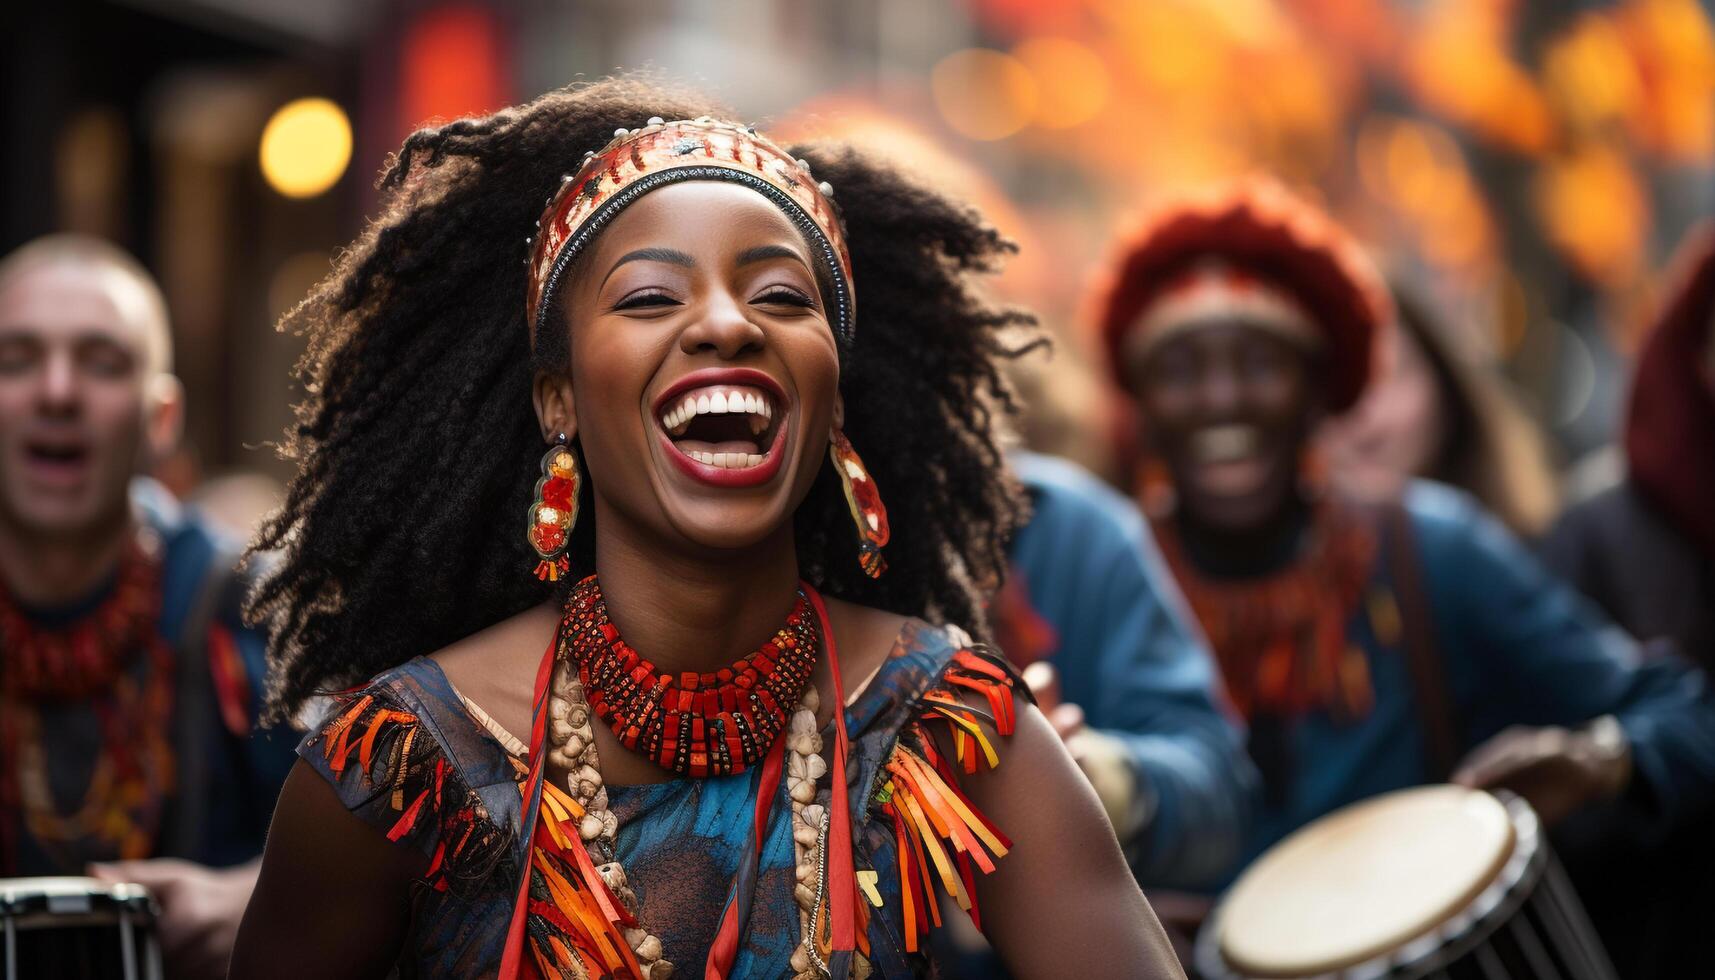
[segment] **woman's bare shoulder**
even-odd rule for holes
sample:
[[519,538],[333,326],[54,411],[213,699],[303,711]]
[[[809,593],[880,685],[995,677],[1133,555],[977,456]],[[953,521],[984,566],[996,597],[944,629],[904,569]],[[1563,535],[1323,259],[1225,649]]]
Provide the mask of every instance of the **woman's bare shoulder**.
[[885,660],[912,621],[912,617],[828,597],[825,601],[829,620],[828,626],[835,636],[841,659],[843,672],[866,676]]
[[553,602],[541,603],[492,625],[429,655],[459,694],[480,706],[495,721],[513,734],[526,737],[530,730],[534,679],[547,644],[553,640],[559,619],[558,605]]

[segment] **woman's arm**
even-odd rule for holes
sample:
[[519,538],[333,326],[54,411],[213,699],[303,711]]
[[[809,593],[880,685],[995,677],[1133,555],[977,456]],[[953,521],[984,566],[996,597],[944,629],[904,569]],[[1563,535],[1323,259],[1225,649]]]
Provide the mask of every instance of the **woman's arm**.
[[395,962],[409,922],[409,884],[423,874],[427,860],[415,848],[390,842],[346,807],[329,784],[304,761],[293,767],[281,792],[266,845],[257,884],[239,928],[229,973],[232,978],[385,978]]
[[[1101,804],[1045,717],[1032,705],[1020,702],[1015,733],[1004,742],[999,768],[960,778],[960,786],[975,805],[1015,843],[991,875],[978,876],[975,884],[984,933],[1014,975],[1036,979],[1115,976],[1183,979],[1184,975],[1161,926],[1129,870]],[[942,750],[950,755],[951,738]]]

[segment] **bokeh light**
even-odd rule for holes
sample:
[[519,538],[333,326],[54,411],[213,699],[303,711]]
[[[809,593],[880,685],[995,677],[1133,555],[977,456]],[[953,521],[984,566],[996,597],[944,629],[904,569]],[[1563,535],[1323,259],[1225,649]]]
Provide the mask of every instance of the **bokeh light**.
[[1011,54],[1033,74],[1039,95],[1037,110],[1033,120],[1037,125],[1054,129],[1077,126],[1096,117],[1108,102],[1111,87],[1107,69],[1100,56],[1088,47],[1076,41],[1055,37],[1039,37],[1029,39],[1016,46]]
[[1596,282],[1615,287],[1628,281],[1636,272],[1642,258],[1644,237],[1648,231],[1649,201],[1624,155],[1604,145],[1590,145],[1548,161],[1534,178],[1534,201],[1547,235],[1579,269]]
[[960,134],[974,140],[993,141],[1013,135],[1029,124],[1037,112],[1041,97],[1035,76],[1019,59],[1000,52],[982,49],[967,49],[947,55],[931,71],[931,89],[936,106],[950,127]]
[[311,198],[324,193],[334,185],[345,172],[352,155],[352,130],[345,112],[332,101],[322,98],[304,98],[290,102],[275,112],[264,127],[260,147],[260,166],[269,185],[282,195],[293,198]]

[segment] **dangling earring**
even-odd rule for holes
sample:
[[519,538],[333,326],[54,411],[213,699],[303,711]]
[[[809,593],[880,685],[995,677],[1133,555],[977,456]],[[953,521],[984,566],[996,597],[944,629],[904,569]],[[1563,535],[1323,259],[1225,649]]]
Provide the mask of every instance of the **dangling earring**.
[[859,537],[859,560],[864,572],[873,578],[879,578],[887,566],[880,550],[889,542],[890,532],[886,510],[875,484],[849,441],[840,429],[834,429],[830,436],[829,454],[842,485]]
[[1300,452],[1299,459],[1299,487],[1306,501],[1313,503],[1319,502],[1327,495],[1331,482],[1331,467],[1326,453],[1316,442],[1307,442]]
[[540,478],[535,489],[536,500],[529,509],[527,539],[540,558],[534,573],[539,580],[554,582],[570,571],[569,560],[565,553],[577,517],[580,476],[575,452],[567,444],[567,437],[564,432],[557,434],[556,443],[542,458]]
[[1175,510],[1177,497],[1170,473],[1164,461],[1158,456],[1152,454],[1144,457],[1137,465],[1136,491],[1140,508],[1147,517],[1153,520],[1160,520],[1169,517]]

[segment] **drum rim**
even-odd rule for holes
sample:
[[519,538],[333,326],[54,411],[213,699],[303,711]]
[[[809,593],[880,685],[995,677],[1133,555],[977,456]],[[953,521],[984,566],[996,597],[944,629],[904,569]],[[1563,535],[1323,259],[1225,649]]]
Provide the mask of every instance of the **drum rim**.
[[81,914],[128,912],[134,914],[157,915],[158,910],[152,896],[143,885],[132,883],[111,883],[98,879],[73,876],[44,876],[0,879],[0,916],[16,917],[33,916],[56,910],[55,906],[68,900],[84,899],[89,907]]
[[[1267,968],[1243,973],[1250,966],[1232,963],[1221,948],[1221,926],[1226,898],[1218,902],[1196,938],[1193,958],[1199,973],[1210,980],[1359,980],[1409,980],[1424,976],[1457,958],[1488,937],[1523,904],[1547,863],[1547,851],[1542,845],[1539,819],[1526,802],[1511,793],[1492,793],[1508,814],[1514,846],[1485,886],[1477,888],[1469,899],[1404,942],[1380,951],[1317,965],[1314,972],[1291,973]],[[1439,941],[1422,948],[1430,939]],[[1448,930],[1455,923],[1461,928]]]

